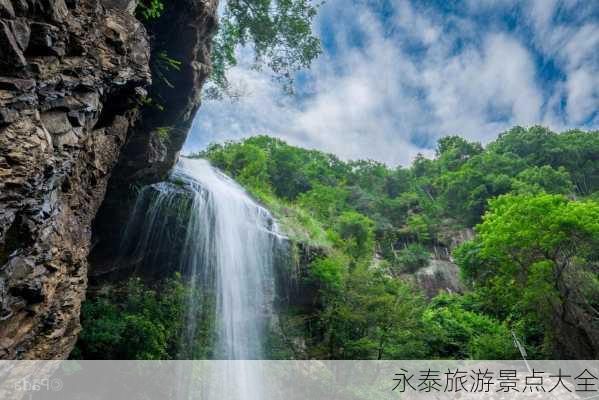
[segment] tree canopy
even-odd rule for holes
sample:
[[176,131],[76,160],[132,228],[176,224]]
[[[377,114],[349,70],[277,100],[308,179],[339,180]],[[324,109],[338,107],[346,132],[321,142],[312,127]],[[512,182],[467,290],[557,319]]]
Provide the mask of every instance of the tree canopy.
[[[599,132],[570,131],[558,134],[542,127],[515,128],[502,134],[486,147],[455,136],[440,139],[433,159],[418,155],[410,167],[390,167],[372,160],[343,161],[333,155],[291,146],[279,139],[261,136],[210,146],[199,155],[235,179],[272,212],[292,243],[292,259],[297,262],[299,247],[320,249],[304,257],[297,282],[310,288],[311,306],[299,309],[279,307],[279,317],[286,334],[300,335],[303,357],[319,359],[398,359],[423,358],[512,359],[520,356],[512,340],[516,335],[531,359],[599,358],[599,170],[597,166]],[[83,307],[84,327],[79,348],[84,356],[94,357],[105,352],[115,357],[146,358],[179,357],[172,344],[182,328],[176,316],[181,314],[183,288],[178,281],[168,280],[160,293],[155,288],[140,289],[135,281],[128,295],[118,294],[96,297]],[[417,281],[418,274],[436,275],[435,264],[454,262],[458,267],[462,286],[451,293],[425,291]],[[197,316],[207,325],[201,340],[183,356],[210,354],[210,316]],[[271,340],[273,357],[290,357],[282,338]]]
[[[570,131],[558,134],[541,127],[524,128],[516,127],[500,135],[496,141],[485,147],[456,136],[439,139],[434,159],[418,156],[410,167],[390,167],[372,160],[342,161],[330,154],[293,147],[280,140],[263,136],[211,146],[201,155],[237,179],[272,210],[289,232],[305,231],[313,244],[332,247],[332,253],[311,263],[311,278],[321,286],[322,308],[309,332],[314,357],[333,358],[372,357],[515,358],[512,333],[519,337],[532,357],[543,358],[593,355],[598,351],[599,268],[598,213],[599,170],[595,169],[599,132]],[[452,249],[454,238],[466,228],[475,228],[475,238],[453,251],[454,260],[459,264],[468,293],[426,301],[406,300],[418,292],[404,277],[428,265],[438,248]]]
[[228,69],[238,64],[238,50],[243,47],[249,47],[253,52],[253,67],[259,69],[266,67],[277,81],[281,83],[285,91],[289,93],[293,92],[294,73],[302,69],[308,68],[321,52],[320,41],[312,32],[312,24],[320,5],[310,0],[227,0],[220,21],[219,30],[213,42],[212,59],[213,70],[207,92],[210,97],[219,98],[224,95],[235,96],[234,90],[226,75]]

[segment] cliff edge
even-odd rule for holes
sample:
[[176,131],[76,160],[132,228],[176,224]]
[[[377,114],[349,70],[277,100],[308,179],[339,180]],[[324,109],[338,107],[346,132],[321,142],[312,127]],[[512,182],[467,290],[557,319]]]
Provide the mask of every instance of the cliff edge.
[[[87,286],[88,260],[92,237],[92,222],[104,199],[120,199],[119,188],[138,180],[155,181],[162,179],[174,163],[199,103],[201,87],[208,74],[211,37],[216,26],[217,0],[180,0],[168,2],[164,16],[156,22],[141,22],[133,15],[137,4],[132,0],[0,0],[0,358],[51,359],[67,357],[77,339],[80,307]],[[163,78],[156,78],[157,57],[162,53],[179,61],[181,67],[167,85]],[[176,127],[168,142],[157,142],[157,134],[164,125]],[[160,98],[164,112],[157,112],[147,105],[150,98]],[[124,223],[114,216],[110,221],[116,225]]]

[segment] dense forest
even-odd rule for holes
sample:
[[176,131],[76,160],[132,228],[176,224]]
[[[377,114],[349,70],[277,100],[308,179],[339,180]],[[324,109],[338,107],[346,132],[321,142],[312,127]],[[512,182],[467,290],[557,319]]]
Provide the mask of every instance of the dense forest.
[[[317,304],[311,312],[289,310],[280,318],[305,341],[302,354],[292,353],[282,343],[271,343],[271,358],[301,357],[331,359],[409,359],[420,358],[485,359],[512,359],[522,357],[513,339],[523,346],[529,358],[597,358],[599,349],[599,133],[574,130],[558,134],[539,126],[528,128],[514,127],[486,146],[454,136],[439,139],[433,159],[418,155],[411,166],[391,168],[376,161],[342,161],[333,155],[291,146],[278,139],[262,136],[212,146],[197,156],[205,158],[234,178],[273,213],[292,242],[305,244],[322,250],[309,266],[307,279],[318,288]],[[177,313],[163,311],[182,308],[185,286],[171,279],[161,296],[134,283],[136,290],[126,290],[125,308],[118,309],[105,295],[84,304],[84,327],[78,347],[83,354],[119,358],[161,358],[177,356],[170,350],[182,327],[176,320]],[[440,292],[431,299],[408,277],[427,265],[440,249],[446,251],[450,260],[458,265],[464,290],[459,293]],[[474,235],[462,235],[474,228]]]

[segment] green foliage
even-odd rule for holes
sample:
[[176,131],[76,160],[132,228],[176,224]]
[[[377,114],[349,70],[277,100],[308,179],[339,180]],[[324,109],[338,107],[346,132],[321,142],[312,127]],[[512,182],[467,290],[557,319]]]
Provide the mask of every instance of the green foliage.
[[[276,216],[284,230],[295,240],[327,248],[326,255],[310,264],[310,277],[322,293],[317,314],[303,317],[311,357],[434,357],[503,358],[516,357],[510,330],[515,332],[533,358],[595,354],[588,348],[599,328],[599,321],[591,318],[599,307],[599,244],[597,240],[597,170],[594,163],[597,133],[574,131],[557,134],[535,126],[529,129],[515,128],[485,148],[457,137],[441,138],[434,159],[418,156],[410,168],[390,168],[373,161],[341,161],[332,155],[291,146],[280,140],[263,136],[211,146],[201,154],[249,189]],[[458,231],[476,225],[477,237],[452,252],[470,291],[467,295],[435,300],[428,308],[415,290],[400,280],[427,264],[435,247],[449,248]],[[576,327],[578,348],[567,348],[564,338],[569,325]],[[385,317],[399,312],[403,327]],[[420,299],[418,304],[410,303],[407,293]],[[423,339],[429,331],[435,334],[428,340]],[[414,314],[406,314],[412,306]]]
[[569,173],[578,193],[582,195],[588,195],[599,190],[599,160],[596,156],[599,152],[599,131],[589,131],[571,130],[558,135],[543,127],[537,126],[528,129],[516,127],[500,135],[496,142],[492,143],[489,148],[492,152],[515,155],[523,159],[530,165],[541,166],[548,165],[556,169],[562,165]]
[[348,194],[347,190],[343,188],[327,186],[320,184],[315,184],[313,188],[306,192],[302,193],[298,196],[298,204],[303,208],[310,211],[317,219],[327,222],[331,225],[333,219],[339,215],[341,211],[345,208],[345,204],[347,200]]
[[467,161],[474,156],[483,152],[482,146],[478,143],[471,143],[460,137],[456,136],[450,136],[439,139],[437,146],[436,153],[437,159],[442,168],[448,171],[454,171],[458,169]]
[[172,127],[157,127],[156,130],[157,135],[161,143],[167,143],[170,139],[170,135],[173,129]]
[[212,85],[208,91],[209,97],[220,98],[224,95],[235,95],[226,75],[226,71],[231,67],[237,65],[236,51],[239,47],[250,46],[254,52],[254,68],[268,67],[287,92],[293,92],[293,74],[300,69],[308,68],[321,52],[320,41],[312,34],[312,22],[317,13],[319,5],[309,0],[228,0],[220,22],[219,31],[213,42],[212,60],[213,70],[211,78]]
[[[159,288],[149,288],[138,278],[131,278],[125,285],[109,288],[99,295],[84,302],[82,306],[81,318],[83,329],[72,357],[90,359],[168,359],[182,357],[181,351],[188,351],[190,356],[201,357],[200,345],[197,349],[180,349],[181,341],[184,335],[184,327],[189,296],[192,295],[189,288],[183,284],[180,276],[164,281]],[[209,319],[202,315],[207,323]]]
[[164,51],[159,51],[155,57],[152,64],[152,71],[154,76],[159,78],[165,85],[172,89],[175,87],[169,80],[167,76],[168,76],[169,72],[180,72],[181,68],[182,62],[171,57]]
[[421,357],[427,352],[421,339],[421,317],[424,305],[422,297],[409,285],[376,271],[360,268],[347,276],[341,287],[332,292],[326,291],[324,295],[325,306],[319,317],[318,323],[324,333],[313,346],[316,350],[312,357],[336,359],[400,359]]
[[339,246],[343,249],[356,260],[372,256],[374,248],[374,234],[373,230],[374,226],[373,222],[368,217],[353,211],[347,211],[340,215],[337,221],[336,230],[342,240]]
[[[331,231],[331,238],[341,237],[338,232],[340,215],[346,212],[356,212],[369,218],[374,223],[375,245],[391,264],[395,262],[394,253],[409,243],[416,242],[426,245],[434,245],[452,235],[445,231],[472,226],[479,222],[487,209],[489,200],[506,193],[555,193],[570,194],[576,191],[575,176],[588,176],[580,173],[593,157],[586,151],[586,147],[593,147],[596,136],[577,131],[558,134],[536,127],[528,130],[517,128],[504,134],[486,149],[457,137],[440,139],[435,160],[417,157],[410,169],[400,168],[392,169],[373,161],[356,161],[345,163],[331,155],[290,146],[278,139],[261,136],[248,139],[240,143],[231,142],[212,146],[202,154],[241,182],[260,198],[268,198],[272,202],[285,203],[277,208],[293,210],[292,215],[301,215],[300,209],[311,215],[313,223]],[[540,143],[545,140],[557,144],[563,143],[570,153],[586,154],[584,158],[574,157],[565,158]],[[540,146],[546,154],[542,157],[530,153]],[[592,174],[582,180],[594,182]],[[445,232],[440,236],[441,225]],[[552,163],[542,165],[543,160]]]
[[517,350],[513,345],[511,335],[508,328],[503,324],[487,316],[469,310],[464,306],[462,297],[453,295],[440,295],[433,300],[423,315],[424,330],[426,334],[426,341],[432,356],[440,358],[475,359],[513,359],[518,358]]
[[142,0],[137,3],[137,7],[136,11],[139,16],[140,14],[142,18],[147,21],[160,18],[165,8],[163,0]]
[[396,261],[399,266],[399,272],[406,273],[414,273],[419,269],[427,265],[430,258],[430,255],[426,248],[420,243],[411,243],[397,252]]
[[349,262],[348,258],[339,253],[337,253],[326,257],[317,259],[310,264],[310,276],[314,279],[327,290],[332,291],[337,291],[342,287]]
[[431,228],[429,223],[425,215],[419,214],[410,214],[402,230],[407,236],[412,238],[422,243],[428,243],[431,239]]
[[[479,286],[478,291],[485,294],[485,308],[499,317],[511,319],[516,327],[520,320],[534,321],[544,327],[543,333],[536,333],[534,340],[529,342],[533,355],[549,357],[555,356],[558,349],[547,344],[562,336],[565,309],[576,308],[582,313],[592,313],[593,308],[584,297],[592,293],[597,296],[594,285],[598,271],[596,265],[599,243],[599,204],[592,201],[572,201],[560,195],[541,194],[537,195],[505,195],[491,201],[491,208],[477,228],[478,235],[473,242],[462,245],[455,254],[465,278]],[[594,328],[578,324],[581,331]]]
[[468,225],[478,222],[485,209],[488,200],[499,195],[507,193],[512,189],[512,176],[520,172],[525,164],[517,158],[485,152],[471,158],[458,169],[452,172],[448,171],[440,175],[437,181],[441,194],[440,199],[443,208],[464,221]]
[[537,194],[545,192],[551,194],[572,194],[576,190],[568,172],[562,165],[557,170],[548,165],[540,167],[534,166],[524,170],[517,175],[513,184],[514,192],[522,194]]
[[576,202],[559,195],[518,196],[506,195],[491,201],[491,212],[485,215],[483,223],[477,227],[478,237],[481,244],[481,256],[485,259],[492,259],[497,268],[509,272],[517,266],[525,272],[535,263],[541,261],[550,261],[558,268],[566,268],[574,256],[582,257],[591,252],[599,242],[599,205],[591,201]]

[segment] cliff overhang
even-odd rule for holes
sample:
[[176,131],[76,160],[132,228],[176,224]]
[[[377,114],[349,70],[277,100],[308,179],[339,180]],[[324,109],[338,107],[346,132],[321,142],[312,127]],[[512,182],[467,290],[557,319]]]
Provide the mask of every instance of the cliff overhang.
[[[209,58],[211,38],[216,26],[217,0],[186,0],[168,1],[165,15],[156,22],[142,23],[134,17],[135,0],[0,0],[0,354],[0,358],[51,359],[67,357],[77,339],[80,307],[87,287],[88,259],[92,241],[92,223],[101,204],[109,215],[114,204],[124,204],[127,195],[121,189],[139,181],[146,183],[163,179],[174,163],[199,104],[201,87],[210,70]],[[181,63],[180,71],[170,71],[166,80],[156,78],[156,57],[163,52]],[[157,112],[146,105],[148,98],[160,99],[164,112]],[[111,225],[104,232],[124,224],[119,213],[109,217]],[[159,138],[160,127],[174,127],[167,143]]]

